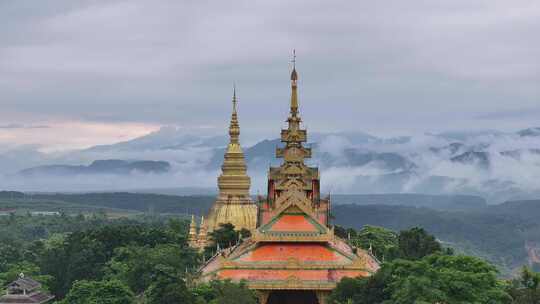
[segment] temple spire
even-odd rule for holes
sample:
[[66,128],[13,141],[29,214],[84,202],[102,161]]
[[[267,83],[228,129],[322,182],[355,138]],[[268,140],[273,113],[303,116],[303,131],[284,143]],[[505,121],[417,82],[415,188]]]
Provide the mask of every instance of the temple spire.
[[296,70],[296,53],[294,49],[293,52],[293,57],[292,61],[293,65],[293,69],[291,73],[291,89],[292,87],[291,96],[291,110],[290,108],[291,117],[297,117],[298,115],[298,103],[297,90],[297,86],[298,74]]
[[[302,120],[299,113],[298,97],[297,90],[298,73],[296,69],[296,52],[293,50],[293,60],[292,58],[293,67],[290,78],[291,80],[291,88],[290,113],[287,119],[288,124],[287,129],[282,130],[281,135],[281,141],[286,144],[284,148],[278,147],[276,151],[276,156],[279,158],[284,158],[283,172],[292,176],[297,176],[300,171],[306,171],[305,166],[303,162],[305,158],[311,158],[311,149],[303,146],[303,145],[307,140],[307,131],[301,128],[301,124]],[[294,167],[297,165],[303,166],[305,167]],[[291,166],[294,162],[295,166]]]
[[240,129],[238,119],[237,108],[236,87],[237,86],[233,85],[233,99],[232,97],[233,109],[229,128],[230,142],[232,144],[238,144],[239,142]]
[[189,230],[188,241],[191,246],[195,245],[197,241],[197,226],[195,221],[195,217],[193,214],[192,216]]
[[229,129],[230,141],[227,147],[224,157],[224,161],[222,167],[222,173],[218,179],[218,186],[220,190],[220,195],[227,197],[230,195],[241,196],[249,196],[250,179],[247,175],[244,155],[239,140],[240,132],[240,128],[238,120],[237,105],[236,89],[234,85],[233,89],[232,108],[233,106]]

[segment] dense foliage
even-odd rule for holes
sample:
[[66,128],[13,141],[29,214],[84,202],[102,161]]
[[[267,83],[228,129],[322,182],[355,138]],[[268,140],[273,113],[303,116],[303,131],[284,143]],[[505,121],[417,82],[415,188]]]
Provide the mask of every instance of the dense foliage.
[[358,231],[350,228],[345,229],[340,226],[336,226],[335,230],[337,235],[348,240],[351,245],[368,250],[381,261],[391,261],[398,258],[414,260],[419,259],[431,254],[445,252],[450,254],[452,250],[448,248],[444,249],[438,241],[431,235],[427,233],[424,229],[417,227],[397,233],[381,227],[367,225]]
[[135,299],[133,294],[126,285],[119,281],[84,281],[76,281],[68,294],[64,300],[60,301],[60,304],[128,304],[134,303]]
[[350,242],[363,248],[371,248],[372,252],[379,256],[392,252],[392,259],[386,259],[382,266],[373,276],[366,278],[344,278],[331,295],[330,302],[336,304],[407,304],[438,303],[459,304],[463,303],[480,304],[514,303],[519,304],[526,303],[531,304],[540,303],[540,275],[524,268],[520,278],[507,282],[498,279],[496,268],[485,261],[475,257],[460,255],[453,255],[453,252],[442,247],[433,236],[420,228],[414,228],[402,231],[398,234],[380,227],[367,226],[358,232],[353,229],[336,228],[341,235],[345,233]]
[[[365,225],[373,225],[385,227],[397,231],[419,226],[429,231],[442,241],[449,244],[463,253],[482,257],[487,259],[501,269],[505,275],[510,275],[513,270],[536,259],[530,259],[524,243],[540,249],[540,205],[540,201],[516,201],[494,206],[486,206],[479,198],[464,196],[432,196],[396,194],[392,195],[336,196],[333,201],[344,203],[348,202],[361,205],[350,205],[334,204],[333,214],[338,225],[360,229]],[[48,194],[28,195],[18,192],[0,192],[0,208],[57,211],[69,213],[86,212],[96,213],[100,209],[110,212],[133,214],[144,212],[204,215],[214,200],[214,196],[184,196],[131,193]],[[31,233],[40,234],[39,230],[26,229]],[[531,265],[535,269],[540,272],[540,265]],[[427,208],[417,208],[412,206],[422,206]]]
[[240,230],[236,230],[234,225],[230,223],[226,223],[224,224],[220,224],[218,229],[213,230],[215,231],[210,232],[208,236],[211,241],[208,246],[204,248],[204,258],[207,259],[213,256],[220,249],[227,248],[237,244],[244,238],[251,236],[251,232],[244,228]]
[[255,292],[247,289],[245,282],[240,282],[238,285],[228,280],[225,281],[213,281],[208,284],[199,285],[199,286],[195,288],[194,292],[196,296],[210,304],[257,304],[257,298]]
[[[195,286],[196,270],[202,261],[218,250],[233,245],[249,235],[248,231],[235,231],[232,225],[223,225],[209,236],[215,243],[206,249],[206,258],[186,245],[188,221],[162,216],[131,216],[127,218],[110,219],[104,211],[96,209],[94,213],[84,215],[34,216],[24,213],[0,216],[0,284],[4,285],[13,280],[22,272],[38,280],[57,297],[58,303],[92,304],[97,303],[157,303],[216,304],[220,303],[256,304],[255,294],[242,283],[217,281]],[[528,241],[531,246],[535,245],[537,219],[534,208],[528,208],[526,203],[520,203],[511,207],[503,205],[490,208],[485,214],[435,211],[423,208],[411,208],[375,206],[343,206],[335,209],[341,222],[353,221],[351,217],[340,213],[348,210],[354,217],[354,227],[359,227],[360,223],[385,223],[399,233],[380,227],[367,225],[358,230],[336,226],[334,232],[355,246],[372,252],[382,263],[382,268],[371,277],[343,279],[331,297],[332,303],[460,303],[495,303],[540,304],[540,274],[524,268],[518,278],[503,282],[498,276],[497,270],[482,259],[461,255],[455,255],[424,229],[414,227],[413,223],[420,224],[431,232],[431,228],[446,241],[466,243],[474,239],[481,240],[479,247],[495,249],[502,248],[501,256],[512,251],[504,246],[517,246],[518,242]],[[37,205],[50,203],[36,200]],[[505,244],[506,238],[517,237]],[[504,232],[503,227],[515,227]],[[485,231],[487,226],[495,231]]]
[[[16,215],[0,217],[0,235],[2,242],[0,249],[0,281],[1,287],[16,279],[19,273],[23,272],[43,283],[45,289],[54,294],[61,304],[97,304],[150,303],[181,304],[229,303],[224,300],[239,303],[255,303],[254,295],[243,283],[215,282],[195,288],[193,282],[202,257],[199,253],[187,246],[186,237],[188,221],[155,217],[143,217],[132,219],[107,219],[103,213],[89,216],[42,216]],[[238,240],[238,233],[234,233],[234,239]],[[231,234],[224,228],[224,235]]]
[[510,303],[511,299],[501,282],[497,280],[496,271],[494,267],[477,258],[466,256],[456,256],[433,254],[418,260],[397,259],[392,262],[384,263],[382,267],[374,276],[367,278],[344,279],[338,286],[331,297],[331,303],[377,304],[382,303],[402,304],[423,303],[469,303],[473,304],[496,303]]
[[540,304],[540,273],[536,273],[527,268],[523,268],[519,277],[512,280],[509,285],[508,289],[508,293],[512,296],[515,304]]

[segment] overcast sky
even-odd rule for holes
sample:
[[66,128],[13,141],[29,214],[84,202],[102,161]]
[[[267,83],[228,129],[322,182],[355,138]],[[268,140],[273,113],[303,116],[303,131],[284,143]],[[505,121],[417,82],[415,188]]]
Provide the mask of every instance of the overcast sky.
[[220,132],[229,118],[232,82],[237,84],[241,126],[245,136],[276,136],[287,114],[291,51],[296,48],[300,83],[300,103],[303,118],[310,131],[358,130],[380,135],[401,135],[417,132],[457,129],[489,129],[512,130],[540,124],[540,4],[539,0],[353,1],[178,1],[150,1],[0,0],[0,144],[48,144],[70,148],[133,138],[167,124]]

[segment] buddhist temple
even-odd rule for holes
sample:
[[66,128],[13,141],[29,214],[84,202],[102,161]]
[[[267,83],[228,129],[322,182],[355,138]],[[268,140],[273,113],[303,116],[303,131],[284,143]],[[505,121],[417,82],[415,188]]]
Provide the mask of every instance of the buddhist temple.
[[218,178],[218,182],[219,194],[208,214],[206,221],[202,218],[200,224],[199,232],[197,234],[197,225],[193,217],[190,227],[190,232],[189,243],[194,247],[202,249],[209,244],[208,234],[218,228],[222,224],[229,223],[233,224],[236,230],[246,229],[251,231],[256,228],[257,214],[257,208],[250,196],[250,178],[247,174],[247,168],[244,155],[239,141],[240,129],[238,118],[237,107],[236,88],[234,88],[232,102],[232,113],[229,128],[229,134],[230,140],[225,152],[221,175]]
[[39,304],[50,303],[55,297],[47,293],[41,291],[41,284],[38,282],[28,277],[21,273],[18,279],[7,286],[7,293],[0,297],[0,304],[7,304],[32,303]]
[[276,156],[283,159],[279,167],[270,167],[268,173],[268,196],[260,199],[257,217],[257,227],[251,237],[232,247],[221,250],[201,267],[201,281],[205,282],[214,279],[230,279],[234,281],[246,280],[249,288],[256,290],[259,295],[261,304],[289,303],[302,304],[325,304],[329,294],[343,277],[369,276],[378,270],[379,264],[375,257],[368,252],[351,246],[345,241],[336,236],[329,222],[330,198],[320,198],[320,176],[318,168],[308,166],[305,162],[311,155],[311,149],[305,146],[307,139],[307,131],[302,129],[297,92],[298,74],[294,65],[291,75],[291,86],[290,111],[287,121],[288,127],[281,131],[281,141],[283,145],[276,150]]

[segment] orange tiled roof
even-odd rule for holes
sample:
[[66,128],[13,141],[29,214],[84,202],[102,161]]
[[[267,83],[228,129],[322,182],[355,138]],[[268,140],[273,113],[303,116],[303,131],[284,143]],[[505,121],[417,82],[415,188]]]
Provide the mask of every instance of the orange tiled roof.
[[315,232],[320,230],[302,214],[286,214],[279,217],[276,222],[272,224],[269,230],[274,231],[304,231]]
[[284,262],[293,258],[303,262],[333,262],[340,259],[341,255],[327,247],[320,244],[304,243],[267,243],[261,245],[252,251],[250,251],[245,255],[239,258],[238,261],[247,262]]

